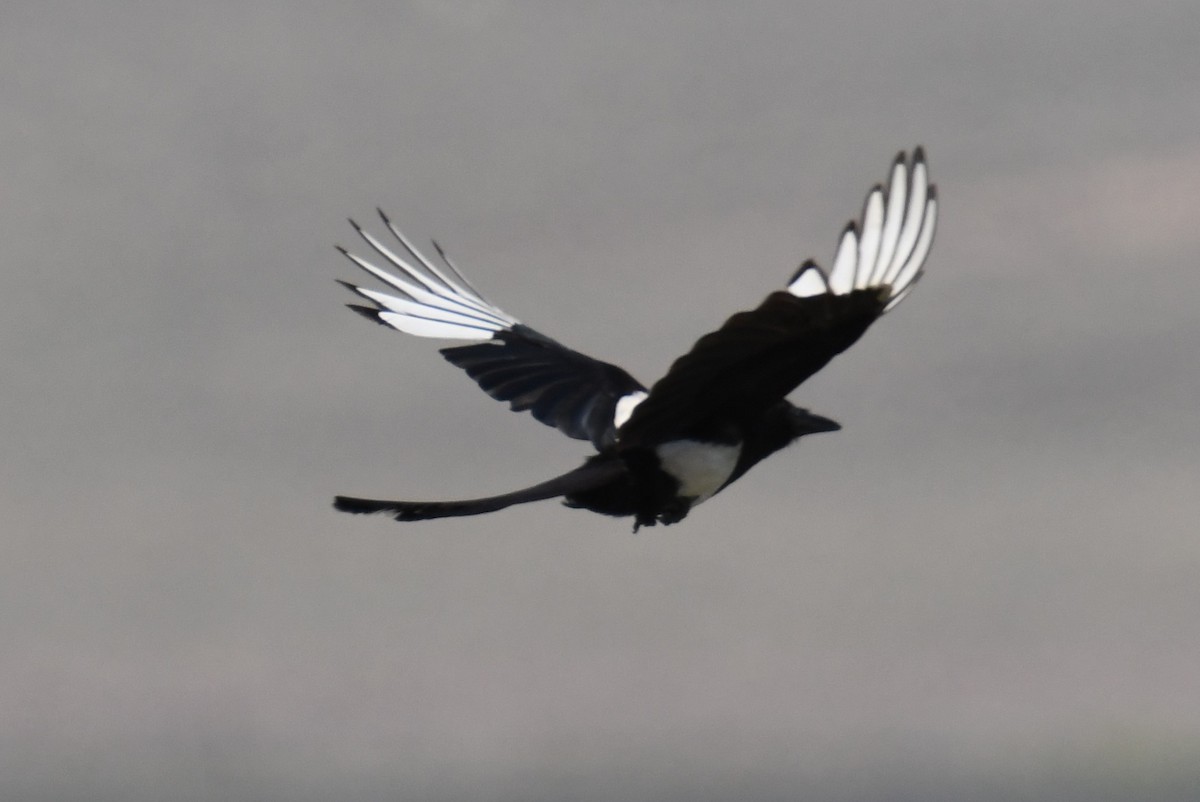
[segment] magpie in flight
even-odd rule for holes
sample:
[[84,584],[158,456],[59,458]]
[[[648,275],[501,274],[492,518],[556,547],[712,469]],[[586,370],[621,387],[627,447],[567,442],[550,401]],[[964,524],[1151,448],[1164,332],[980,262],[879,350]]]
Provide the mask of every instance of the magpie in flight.
[[935,187],[929,183],[923,150],[917,148],[910,159],[901,151],[892,164],[887,186],[876,185],[868,192],[860,219],[845,226],[828,272],[809,259],[799,267],[784,290],[772,292],[757,308],[732,315],[719,329],[702,337],[649,389],[619,367],[582,354],[529,327],[486,300],[455,267],[435,241],[440,265],[423,256],[381,211],[382,222],[403,248],[401,255],[351,221],[359,236],[393,269],[393,273],[338,247],[353,263],[391,288],[386,292],[341,282],[371,305],[349,304],[354,311],[396,330],[421,337],[476,341],[441,349],[446,360],[464,370],[489,395],[573,438],[590,441],[596,451],[583,465],[540,484],[501,495],[458,501],[389,501],[336,496],[334,507],[349,513],[386,513],[401,521],[475,515],[533,501],[562,497],[566,505],[612,516],[633,516],[634,528],[679,522],[697,505],[729,486],[757,463],[803,435],[839,430],[838,423],[793,405],[784,396],[852,344],[880,317],[904,299],[919,279],[934,236],[937,208]]

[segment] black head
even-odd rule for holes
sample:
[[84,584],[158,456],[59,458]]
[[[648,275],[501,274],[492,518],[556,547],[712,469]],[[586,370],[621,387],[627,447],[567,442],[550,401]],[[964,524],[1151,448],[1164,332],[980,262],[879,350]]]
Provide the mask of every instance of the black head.
[[841,426],[835,421],[811,413],[804,409],[796,407],[786,400],[782,400],[742,427],[743,443],[741,456],[733,474],[726,484],[733,482],[760,461],[805,435],[839,430]]

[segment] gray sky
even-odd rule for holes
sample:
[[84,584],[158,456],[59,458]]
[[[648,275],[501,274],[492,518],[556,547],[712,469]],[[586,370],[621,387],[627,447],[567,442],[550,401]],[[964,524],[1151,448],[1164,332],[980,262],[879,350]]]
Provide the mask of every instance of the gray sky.
[[[609,3],[480,3],[15,3],[0,14],[3,257],[3,552],[0,567],[0,798],[30,800],[604,800],[1190,799],[1200,778],[1200,495],[1200,368],[1200,117],[1196,3]],[[805,256],[829,263],[839,230],[899,149],[925,144],[942,199],[939,234],[920,290],[792,399],[845,425],[778,455],[678,526],[630,535],[628,524],[543,503],[484,517],[407,526],[334,513],[334,493],[416,498],[485,495],[541,480],[576,464],[587,448],[492,402],[424,342],[371,326],[347,311],[335,277],[359,278],[331,246],[355,243],[346,215],[366,222],[380,204],[418,241],[436,236],[491,299],[532,325],[651,382],[700,335],[781,285]]]

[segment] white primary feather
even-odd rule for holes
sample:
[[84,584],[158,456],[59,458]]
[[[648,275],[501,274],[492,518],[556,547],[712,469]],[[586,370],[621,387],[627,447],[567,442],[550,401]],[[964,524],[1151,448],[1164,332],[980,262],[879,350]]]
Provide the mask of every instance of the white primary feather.
[[855,279],[855,288],[864,289],[869,285],[872,269],[878,255],[882,234],[884,211],[883,192],[881,187],[875,187],[869,194],[863,213],[859,254],[859,267]]
[[381,211],[380,215],[389,230],[420,267],[399,256],[378,239],[351,221],[355,229],[367,244],[386,260],[396,272],[389,272],[344,249],[338,249],[356,265],[398,291],[400,296],[348,284],[357,293],[377,305],[379,320],[398,330],[421,337],[474,340],[487,340],[497,332],[516,326],[520,322],[482,297],[445,257],[441,249],[436,249],[450,271],[444,271],[417,250],[391,222]]
[[881,268],[891,263],[899,236],[905,207],[905,198],[907,186],[907,176],[903,161],[898,159],[894,162],[888,185],[887,200],[885,206],[885,221],[882,230],[880,248],[875,265],[871,266],[871,278],[868,283],[874,283],[880,279]]
[[928,181],[928,172],[922,151],[918,148],[911,161],[902,152],[893,163],[887,190],[877,185],[869,192],[864,204],[861,220],[847,225],[840,238],[831,269],[827,277],[811,262],[806,263],[788,286],[788,291],[798,297],[810,297],[827,293],[842,295],[852,291],[888,287],[884,310],[889,311],[905,297],[920,276],[931,245],[936,225],[937,203],[935,191]]
[[804,264],[788,286],[788,290],[791,294],[801,298],[821,295],[830,292],[830,287],[828,281],[823,272],[816,264],[810,261]]
[[846,294],[853,290],[858,256],[858,239],[855,225],[851,223],[843,231],[830,273],[829,278],[830,290],[835,294]]

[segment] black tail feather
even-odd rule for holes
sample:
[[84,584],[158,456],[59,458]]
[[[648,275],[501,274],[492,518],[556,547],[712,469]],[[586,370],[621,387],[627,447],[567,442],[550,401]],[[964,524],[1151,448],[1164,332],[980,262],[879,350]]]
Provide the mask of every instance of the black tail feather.
[[523,501],[533,501],[539,499],[509,500],[502,496],[480,499],[453,501],[416,502],[367,499],[341,496],[335,496],[333,507],[339,511],[357,514],[389,513],[398,521],[412,521],[448,517],[459,517],[493,512]]
[[412,521],[448,517],[463,517],[497,511],[513,505],[548,499],[598,488],[613,481],[624,474],[626,468],[620,459],[600,460],[594,458],[586,464],[567,473],[531,487],[500,495],[475,499],[447,501],[401,501],[366,499],[342,496],[335,497],[333,505],[337,510],[354,514],[390,513],[398,521]]

